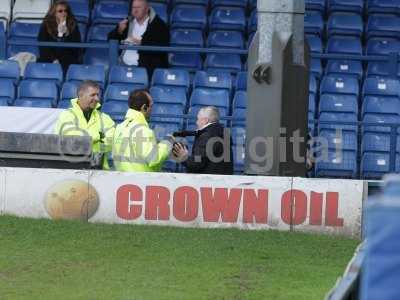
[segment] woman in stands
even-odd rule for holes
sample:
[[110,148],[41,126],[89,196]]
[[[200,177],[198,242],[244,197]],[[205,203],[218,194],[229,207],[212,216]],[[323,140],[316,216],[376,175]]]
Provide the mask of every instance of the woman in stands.
[[[39,33],[38,40],[42,42],[73,42],[77,43],[81,42],[81,37],[77,21],[73,15],[67,1],[59,0],[53,3],[43,21]],[[40,56],[38,60],[40,62],[60,63],[65,74],[70,64],[76,64],[80,63],[81,53],[81,48],[42,47],[40,48]]]

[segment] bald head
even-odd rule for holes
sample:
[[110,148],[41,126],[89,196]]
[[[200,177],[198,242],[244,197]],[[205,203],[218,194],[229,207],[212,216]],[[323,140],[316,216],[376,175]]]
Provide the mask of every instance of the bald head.
[[149,14],[149,6],[147,0],[134,0],[132,3],[131,11],[131,15],[140,23],[144,21],[147,17]]

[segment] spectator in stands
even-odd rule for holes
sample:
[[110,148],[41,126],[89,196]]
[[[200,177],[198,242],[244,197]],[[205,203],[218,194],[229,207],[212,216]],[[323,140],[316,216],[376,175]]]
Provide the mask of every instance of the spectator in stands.
[[119,171],[142,172],[152,172],[160,170],[164,162],[169,156],[172,146],[172,142],[167,140],[157,143],[155,135],[148,125],[147,120],[150,116],[152,108],[153,102],[151,95],[147,90],[140,89],[130,93],[128,101],[129,108],[126,114],[125,119],[122,123],[117,126],[115,131],[112,152],[115,168]]
[[[70,7],[67,1],[61,0],[57,0],[50,8],[42,23],[38,37],[38,41],[43,42],[72,42],[77,43],[81,42],[81,37],[77,21],[73,15]],[[77,48],[45,47],[39,47],[39,62],[48,62],[52,63],[55,62],[60,63],[65,74],[70,64],[75,64],[80,63],[81,49]]]
[[[169,46],[169,29],[165,23],[155,12],[153,8],[149,6],[147,0],[132,0],[131,15],[120,22],[113,31],[108,34],[108,39],[115,39],[131,45],[154,46]],[[129,50],[124,50],[121,55],[120,59],[123,64],[130,66],[135,66],[146,67],[149,77],[151,77],[154,69],[157,68],[168,68],[168,57],[167,52],[156,52]]]
[[110,116],[100,111],[99,97],[100,89],[99,85],[95,81],[87,80],[82,82],[78,89],[78,98],[72,99],[70,108],[61,113],[55,127],[55,133],[61,135],[72,135],[85,136],[89,135],[92,139],[92,153],[103,155],[102,162],[103,169],[109,169],[107,158],[107,153],[111,152],[112,141],[115,128],[114,122],[110,117]]
[[191,132],[175,132],[173,136],[183,136],[194,135],[195,137],[191,155],[190,156],[186,146],[182,143],[175,143],[172,152],[174,157],[178,162],[182,162],[189,173],[216,174],[224,174],[229,175],[233,174],[233,166],[232,143],[230,133],[219,122],[219,113],[218,108],[212,106],[208,106],[200,109],[197,115],[197,131]]

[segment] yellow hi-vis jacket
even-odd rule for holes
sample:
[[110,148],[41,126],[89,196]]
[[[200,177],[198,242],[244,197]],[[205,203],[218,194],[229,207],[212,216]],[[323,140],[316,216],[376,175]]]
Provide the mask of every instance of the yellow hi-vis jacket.
[[167,141],[157,142],[154,132],[149,126],[144,116],[141,112],[131,109],[129,109],[126,114],[124,121],[116,127],[114,137],[112,153],[115,169],[118,171],[143,172],[152,172],[160,170],[164,161],[168,158],[172,145]]
[[[59,117],[55,127],[55,133],[60,135],[77,136],[90,136],[92,140],[92,153],[104,153],[111,152],[113,136],[115,128],[115,124],[109,115],[106,114],[99,111],[100,105],[99,103],[92,112],[89,121],[87,121],[78,103],[78,99],[76,98],[71,100],[72,107],[62,112]],[[108,170],[108,162],[105,154],[103,164],[103,168]]]

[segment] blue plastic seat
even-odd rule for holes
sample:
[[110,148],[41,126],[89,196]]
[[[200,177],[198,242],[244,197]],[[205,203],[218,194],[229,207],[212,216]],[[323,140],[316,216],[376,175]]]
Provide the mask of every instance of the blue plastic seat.
[[69,0],[68,2],[74,15],[78,22],[87,24],[88,22],[89,24],[90,13],[89,8],[89,4],[87,1],[83,1]]
[[377,152],[366,152],[362,154],[361,161],[361,166],[360,166],[362,178],[367,179],[380,179],[385,174],[390,172],[390,157],[389,153]]
[[328,13],[337,12],[353,12],[362,15],[364,10],[364,0],[329,0],[328,3]]
[[60,101],[58,102],[67,102],[69,106],[69,104],[71,99],[77,98],[78,96],[77,91],[78,87],[78,83],[77,82],[73,83],[74,82],[65,82],[62,87],[60,95]]
[[103,112],[109,115],[115,122],[119,123],[123,121],[127,110],[128,110],[128,103],[123,101],[114,101],[112,102],[105,102],[101,107],[102,112]]
[[193,47],[203,47],[204,45],[203,37],[203,33],[201,30],[197,29],[191,29],[177,28],[179,29],[175,29],[171,30],[170,37],[170,44],[171,46],[175,46],[180,45],[178,46]]
[[323,14],[325,14],[326,8],[326,1],[324,0],[305,0],[305,7],[307,11],[318,11],[322,13]]
[[106,43],[108,40],[108,33],[114,29],[116,25],[104,24],[93,24],[89,29],[87,35],[87,42],[98,43]]
[[306,36],[306,40],[310,48],[310,51],[313,53],[323,53],[323,47],[321,38],[319,36],[310,34],[307,34]]
[[57,86],[55,82],[39,80],[22,80],[18,87],[18,100],[35,101],[39,100],[42,101],[49,101],[49,107],[54,107],[57,105],[58,97],[58,90]]
[[167,135],[171,134],[176,131],[180,131],[182,127],[175,123],[162,122],[152,121],[151,120],[150,125],[154,132],[157,140],[160,141],[166,138]]
[[317,35],[322,36],[324,29],[324,21],[322,16],[320,12],[312,11],[306,11],[305,15],[304,16],[304,29],[305,33],[309,34],[313,34]]
[[363,50],[362,46],[361,41],[360,39],[355,37],[341,36],[333,36],[328,39],[326,50],[327,53],[345,54],[349,54],[362,55]]
[[237,7],[215,7],[211,12],[209,19],[209,25],[210,31],[215,30],[235,30],[244,32],[246,28],[246,21],[245,12],[243,8]]
[[105,71],[107,71],[109,67],[109,53],[108,49],[104,49],[100,48],[101,49],[93,48],[88,48],[90,49],[86,49],[83,59],[83,64],[88,65],[96,66],[100,66],[104,68]]
[[314,76],[319,79],[322,75],[323,71],[321,61],[320,59],[312,58],[311,57],[310,66],[310,70],[313,76]]
[[391,53],[395,53],[400,52],[400,41],[394,40],[395,39],[385,38],[380,39],[376,38],[372,38],[374,39],[369,39],[366,46],[366,55],[387,55]]
[[152,86],[168,87],[172,88],[181,89],[187,93],[190,85],[190,79],[189,74],[186,70],[172,69],[155,69],[152,79]]
[[[388,62],[374,61],[369,61],[368,64],[366,73],[366,77],[387,77],[391,75],[394,77],[397,75],[398,78],[400,75],[400,64],[397,69],[398,70],[391,70],[390,65]],[[390,72],[394,72],[394,74],[390,74]]]
[[[193,47],[200,47],[200,48],[204,46],[203,33],[201,30],[195,29],[187,29],[179,28],[177,29],[171,30],[170,46]],[[190,53],[190,52],[178,52],[174,53],[170,53],[169,58],[169,63],[171,67],[179,68],[183,68],[191,72],[202,68],[202,62],[200,54],[197,52]]]
[[194,72],[200,69],[202,69],[202,65],[203,65],[201,57],[198,53],[185,53],[179,52],[181,53],[170,53],[168,57],[170,67],[176,69],[183,69],[187,71],[188,72]]
[[110,68],[108,79],[108,84],[119,85],[121,84],[125,86],[130,85],[132,89],[143,89],[148,87],[149,83],[147,72],[145,68],[138,67],[134,67],[120,66],[115,65]]
[[105,24],[116,24],[126,17],[129,11],[129,2],[113,1],[109,1],[103,1],[95,4],[94,8],[92,12],[92,24],[96,24],[100,23]]
[[400,37],[400,17],[395,16],[391,15],[371,15],[368,17],[368,21],[366,25],[366,38],[368,39],[374,37],[391,37],[399,39]]
[[357,153],[354,151],[342,151],[338,152],[334,151],[328,151],[326,158],[316,161],[315,166],[315,172],[317,177],[328,177],[351,178],[355,178],[357,175]]
[[400,1],[398,0],[367,0],[367,8],[368,14],[377,13],[387,13],[391,14],[396,13],[397,15],[400,11]]
[[326,75],[322,80],[320,86],[320,94],[349,94],[358,97],[359,93],[359,86],[358,82],[355,78],[331,75]]
[[181,105],[183,110],[186,107],[187,103],[187,97],[185,92],[181,89],[176,89],[168,87],[166,87],[152,86],[150,90],[154,103],[179,104]]
[[246,91],[247,89],[247,72],[238,72],[236,77],[236,81],[235,86],[236,91],[243,90],[241,91]]
[[329,150],[342,151],[342,150],[347,151],[351,151],[358,152],[358,138],[356,133],[352,131],[341,130],[324,129],[319,132],[318,136],[326,141]]
[[225,72],[236,73],[242,71],[242,66],[241,59],[239,54],[216,54],[210,53],[212,54],[208,54],[204,63],[204,67],[206,70],[215,71],[221,71]]
[[183,117],[182,119],[183,111],[183,106],[179,104],[175,104],[158,103],[158,104],[153,106],[151,117],[151,122],[159,122],[172,123],[176,124],[180,127],[182,127],[183,123]]
[[8,35],[8,41],[7,57],[13,56],[20,52],[29,52],[35,54],[38,58],[39,54],[38,47],[34,46],[20,45],[12,45],[8,42],[14,41],[36,41],[39,33],[40,28],[40,24],[31,23],[13,22],[10,27]]
[[234,31],[216,30],[218,31],[213,31],[209,33],[207,40],[207,46],[210,48],[226,48],[243,49],[244,45],[244,41],[242,33],[238,31]]
[[361,61],[343,60],[328,60],[325,70],[326,74],[328,75],[343,76],[341,77],[347,76],[354,77],[360,80],[363,78],[363,67]]
[[19,65],[16,61],[8,60],[0,60],[0,79],[8,79],[12,81],[16,85],[19,80],[20,74],[20,70]]
[[398,115],[392,114],[391,115],[387,114],[379,114],[369,113],[364,115],[363,120],[363,131],[364,133],[371,132],[380,133],[378,132],[385,133],[390,133],[392,128],[391,125],[395,125],[396,126],[400,125],[400,118]]
[[127,103],[128,101],[129,95],[132,90],[130,85],[121,85],[123,84],[117,85],[109,84],[106,89],[104,96],[104,102],[117,101],[122,101]]
[[168,14],[167,3],[156,2],[152,2],[150,5],[155,11],[158,16],[167,24],[169,23],[169,18]]
[[320,114],[319,121],[319,130],[326,129],[340,129],[344,130],[357,132],[358,128],[357,123],[358,119],[356,114],[352,113],[330,112],[323,112]]
[[83,23],[78,23],[78,28],[81,36],[81,40],[84,41],[86,40],[87,30],[87,24]]
[[247,107],[247,92],[245,91],[237,91],[233,99],[233,107],[234,109],[238,108],[242,108],[246,109]]
[[212,105],[218,107],[220,110],[225,112],[220,115],[226,115],[229,110],[229,92],[224,89],[209,89],[197,88],[194,89],[190,98],[190,102],[192,107],[198,106],[199,107],[208,106]]
[[44,80],[49,81],[55,82],[59,87],[63,80],[63,72],[60,64],[46,63],[35,63],[31,62],[26,65],[24,75],[24,79]]
[[12,81],[8,79],[1,79],[0,77],[0,104],[1,106],[10,105],[12,104],[15,98],[15,87]]
[[359,14],[349,13],[332,13],[329,17],[327,24],[327,30],[328,36],[337,35],[344,35],[355,36],[361,38],[363,34],[363,26],[364,26],[362,18]]
[[97,82],[101,87],[102,88],[104,88],[105,80],[105,70],[104,66],[98,65],[83,65],[71,64],[68,69],[66,76],[66,81],[72,82],[76,82],[78,83],[85,80],[92,80]]
[[369,78],[365,78],[362,91],[364,97],[368,95],[391,96],[397,97],[399,96],[400,84],[399,80],[387,78],[380,78],[373,77]]
[[229,73],[223,72],[201,71],[197,71],[195,74],[193,81],[193,87],[194,89],[199,88],[220,89],[224,89],[228,91],[230,93],[232,89],[232,83],[231,76]]
[[171,16],[170,25],[172,29],[177,28],[188,28],[204,30],[206,26],[207,22],[207,17],[206,8],[202,6],[196,5],[179,5],[174,7],[172,11]]

